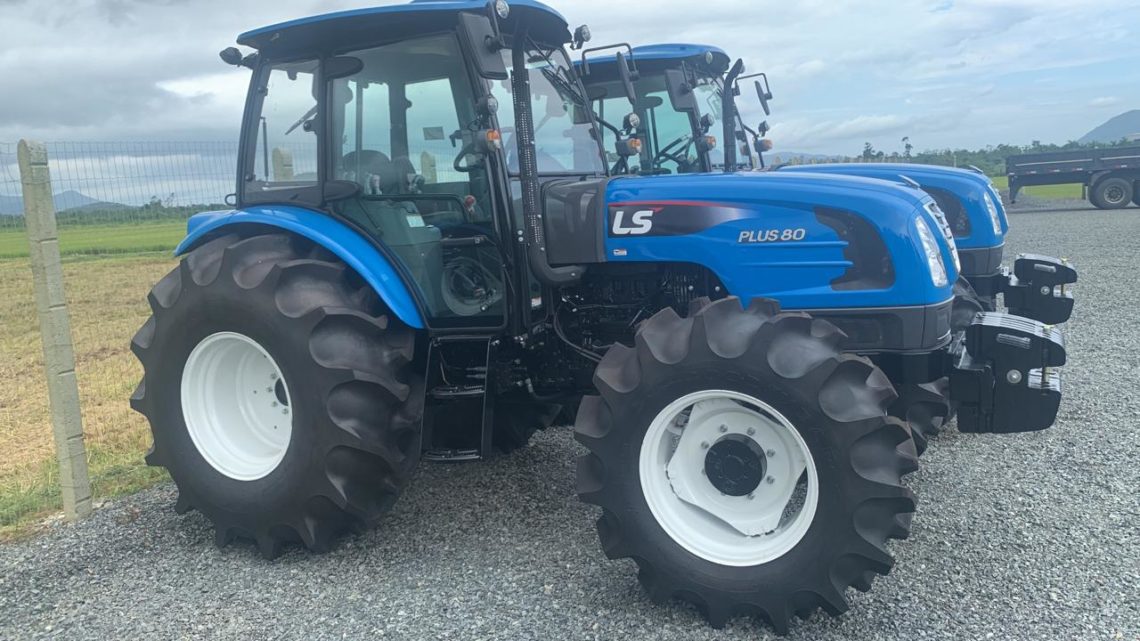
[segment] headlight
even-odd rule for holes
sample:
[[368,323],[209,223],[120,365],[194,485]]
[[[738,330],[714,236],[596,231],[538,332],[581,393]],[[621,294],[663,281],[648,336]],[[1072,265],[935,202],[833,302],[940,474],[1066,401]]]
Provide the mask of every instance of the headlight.
[[986,207],[990,217],[994,233],[1000,237],[1003,232],[1000,217],[994,200],[988,191],[983,194]]
[[935,202],[928,202],[926,206],[927,210],[936,221],[950,249],[956,271],[961,272],[961,266],[955,239],[953,233],[952,229],[945,214]]
[[920,217],[915,219],[915,224],[927,261],[934,287],[946,287],[949,283],[948,274],[942,258],[942,254],[933,232],[930,228],[925,219]]

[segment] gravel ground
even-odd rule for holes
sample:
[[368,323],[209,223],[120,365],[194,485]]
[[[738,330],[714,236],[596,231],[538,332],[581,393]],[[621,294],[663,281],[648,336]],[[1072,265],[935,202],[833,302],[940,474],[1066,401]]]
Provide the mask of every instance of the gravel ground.
[[[248,543],[218,550],[201,515],[175,516],[173,488],[161,487],[113,503],[79,526],[56,526],[35,540],[0,547],[0,639],[364,639],[766,639],[772,633],[760,623],[738,618],[722,631],[711,630],[687,605],[653,606],[640,591],[632,562],[606,562],[593,531],[595,512],[574,497],[573,460],[579,449],[566,430],[543,433],[524,451],[481,464],[422,467],[414,484],[379,530],[347,541],[324,557],[293,550],[275,563],[264,562]],[[910,482],[921,501],[911,540],[893,544],[899,565],[868,594],[851,593],[852,610],[838,620],[820,616],[794,625],[791,639],[1050,639],[1140,639],[1140,431],[1140,330],[1135,239],[1140,236],[1140,211],[1014,214],[1011,253],[1033,250],[1072,258],[1081,270],[1078,310],[1068,332],[1071,363],[1066,369],[1066,396],[1058,425],[1042,434],[967,436],[952,431],[938,440]]]

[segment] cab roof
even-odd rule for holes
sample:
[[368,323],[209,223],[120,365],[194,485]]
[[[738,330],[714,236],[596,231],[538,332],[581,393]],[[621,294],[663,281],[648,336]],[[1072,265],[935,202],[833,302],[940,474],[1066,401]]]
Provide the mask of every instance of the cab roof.
[[[658,44],[644,45],[632,48],[632,59],[640,68],[647,63],[652,68],[668,67],[676,61],[684,61],[701,68],[710,67],[712,72],[719,74],[727,70],[732,60],[725,51],[717,47],[709,45],[672,43]],[[597,66],[600,73],[606,73],[610,71],[609,67],[616,67],[616,56],[612,52],[598,52],[587,57],[591,70]],[[711,56],[711,65],[707,62]]]
[[[387,35],[414,35],[417,28],[426,32],[452,23],[459,12],[483,12],[487,6],[487,0],[413,0],[407,3],[349,10],[301,18],[251,30],[241,34],[237,40],[238,44],[260,50],[282,48],[294,50],[323,48],[332,43],[344,44],[346,33],[349,40],[358,39],[362,34],[371,33],[382,39]],[[511,11],[510,18],[502,24],[504,31],[511,32],[511,26],[522,20],[532,21],[536,19],[551,26],[563,43],[570,39],[565,19],[559,12],[537,0],[509,0]]]

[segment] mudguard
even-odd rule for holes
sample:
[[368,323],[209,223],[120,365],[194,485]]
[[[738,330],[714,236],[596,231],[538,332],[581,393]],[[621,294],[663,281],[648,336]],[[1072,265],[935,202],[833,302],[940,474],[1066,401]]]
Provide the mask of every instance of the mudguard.
[[[610,262],[679,262],[703,265],[717,275],[732,296],[777,298],[785,309],[809,310],[920,307],[942,304],[953,298],[952,284],[957,277],[950,250],[924,206],[932,200],[920,191],[878,180],[836,175],[823,177],[787,172],[760,174],[704,174],[614,178],[606,185],[605,261]],[[916,230],[916,219],[924,218],[938,239],[951,284],[935,287]],[[879,265],[889,255],[892,267],[889,279],[873,273],[851,274],[856,259],[865,265]],[[855,221],[850,229],[839,230],[835,219]],[[691,199],[692,193],[705,195],[699,202]]]
[[411,293],[404,280],[388,258],[369,241],[350,227],[328,215],[297,207],[283,206],[257,206],[239,210],[207,212],[192,216],[188,223],[188,234],[175,250],[175,256],[184,255],[212,234],[227,227],[243,225],[255,225],[275,227],[300,235],[322,246],[337,256],[358,273],[377,293],[384,302],[403,323],[415,329],[424,329],[426,325]]

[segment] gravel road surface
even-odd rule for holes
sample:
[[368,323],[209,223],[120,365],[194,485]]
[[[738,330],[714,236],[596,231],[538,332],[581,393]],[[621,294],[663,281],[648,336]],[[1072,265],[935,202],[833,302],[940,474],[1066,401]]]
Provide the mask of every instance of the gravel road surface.
[[[562,639],[768,639],[773,634],[758,622],[738,618],[722,631],[711,630],[687,605],[653,606],[639,589],[632,562],[608,562],[600,551],[593,525],[596,513],[574,497],[573,460],[579,450],[567,430],[553,430],[519,453],[476,465],[423,465],[411,488],[379,530],[346,541],[332,554],[316,556],[295,549],[276,562],[264,562],[249,543],[215,549],[211,528],[200,515],[175,516],[173,487],[165,486],[111,503],[79,526],[58,525],[31,541],[0,546],[0,639]],[[898,567],[867,594],[851,592],[852,610],[838,620],[820,616],[794,624],[791,640],[954,639],[1140,640],[1140,285],[1137,240],[1140,236],[1140,209],[1109,213],[1095,211],[1014,213],[1010,253],[1034,251],[1072,258],[1081,271],[1077,312],[1067,331],[1070,358],[1061,417],[1055,428],[1039,434],[968,436],[951,431],[937,440],[910,482],[921,501],[910,540],[892,544]]]

